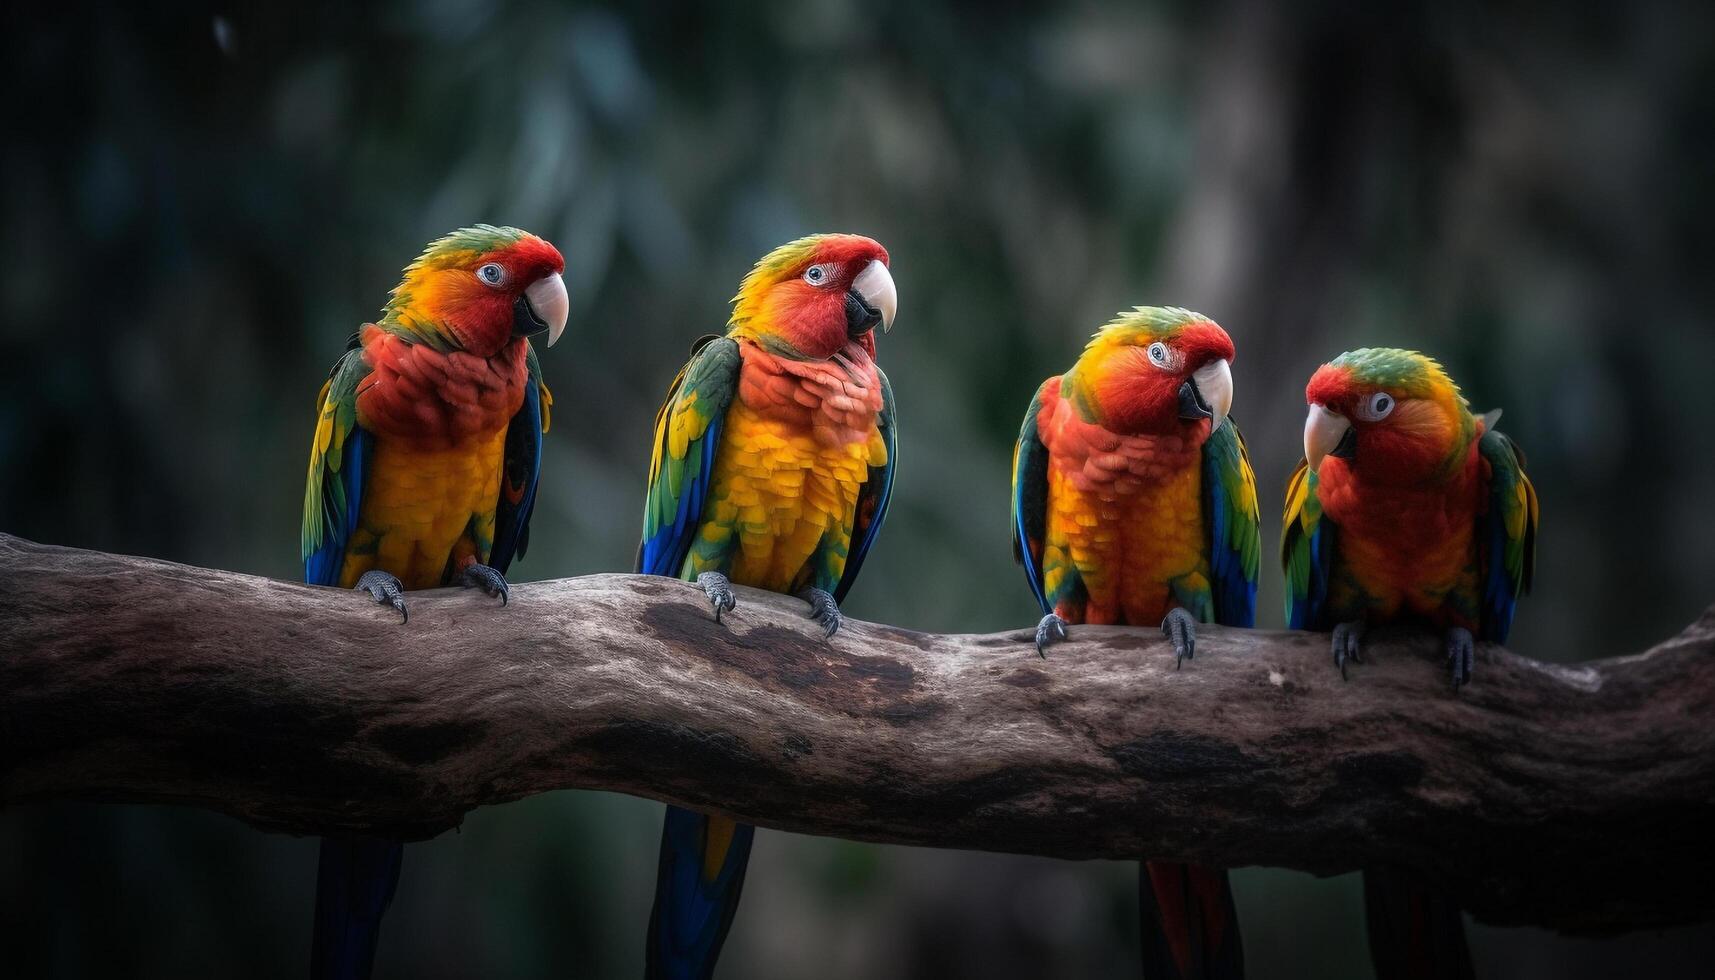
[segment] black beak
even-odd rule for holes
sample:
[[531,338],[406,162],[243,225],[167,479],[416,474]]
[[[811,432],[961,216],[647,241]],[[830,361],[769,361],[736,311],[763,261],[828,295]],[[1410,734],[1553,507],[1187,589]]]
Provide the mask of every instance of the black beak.
[[1329,455],[1343,459],[1351,459],[1355,456],[1356,446],[1356,429],[1349,426]]
[[1187,379],[1178,390],[1179,418],[1186,420],[1194,420],[1213,417],[1213,413],[1193,381]]
[[513,337],[530,337],[549,329],[549,324],[539,317],[531,306],[526,296],[521,293],[514,302]]
[[855,339],[868,332],[881,323],[882,314],[879,309],[870,305],[854,290],[847,290],[845,297],[845,312],[848,336]]

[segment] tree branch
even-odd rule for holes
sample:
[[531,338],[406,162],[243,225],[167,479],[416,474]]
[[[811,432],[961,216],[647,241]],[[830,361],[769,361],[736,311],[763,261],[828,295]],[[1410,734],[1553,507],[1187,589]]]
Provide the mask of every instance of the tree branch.
[[509,607],[468,590],[413,594],[409,625],[366,597],[228,572],[41,545],[0,534],[0,805],[54,799],[191,804],[227,813],[268,830],[307,834],[356,830],[422,839],[457,825],[469,809],[559,788],[607,789],[721,812],[762,826],[859,840],[1086,858],[1172,857],[1228,866],[1274,865],[1327,874],[1387,863],[1421,868],[1484,920],[1588,932],[1672,924],[1710,916],[1715,900],[1715,608],[1682,634],[1644,653],[1572,667],[1546,665],[1495,648],[1466,691],[1453,695],[1430,637],[1382,634],[1346,684],[1331,665],[1326,635],[1201,628],[1197,658],[1178,670],[1157,631],[1082,626],[1041,661],[1021,631],[982,636],[925,634],[852,620],[827,643],[797,601],[748,589],[718,627],[697,588],[670,580],[611,574],[514,586]]

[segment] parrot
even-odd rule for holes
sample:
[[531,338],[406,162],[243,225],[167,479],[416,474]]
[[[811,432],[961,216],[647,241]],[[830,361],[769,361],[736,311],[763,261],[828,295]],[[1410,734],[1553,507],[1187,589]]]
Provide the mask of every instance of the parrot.
[[[474,586],[506,603],[510,595],[504,572],[526,549],[552,400],[529,338],[545,333],[550,347],[564,331],[569,309],[562,255],[545,240],[516,228],[476,225],[434,241],[405,270],[377,322],[363,324],[321,388],[304,501],[301,547],[305,582],[358,590],[409,619],[404,591],[453,585]],[[366,978],[372,969],[382,917],[396,890],[404,846],[398,841],[353,836],[324,838],[320,847],[311,975],[319,980]]]
[[[1282,546],[1288,628],[1331,632],[1332,659],[1344,678],[1350,663],[1362,663],[1362,640],[1368,626],[1408,621],[1426,625],[1441,633],[1454,692],[1471,681],[1475,641],[1505,643],[1519,598],[1532,587],[1539,508],[1519,447],[1495,428],[1500,412],[1474,417],[1459,389],[1438,362],[1417,351],[1370,347],[1344,353],[1315,370],[1305,392],[1309,407],[1303,435],[1304,457],[1286,485]],[[1415,874],[1395,869],[1368,869],[1363,877],[1371,956],[1381,980],[1412,977],[1470,977],[1473,971],[1458,906]]]
[[[1159,625],[1174,650],[1176,668],[1195,655],[1196,623],[1253,627],[1261,550],[1256,483],[1242,436],[1231,417],[1233,342],[1220,326],[1203,315],[1172,307],[1139,307],[1120,315],[1096,332],[1071,370],[1042,383],[1026,411],[1012,460],[1013,549],[1043,614],[1034,634],[1038,655],[1067,635],[1068,624]],[[1153,860],[1140,866],[1139,884],[1145,976],[1153,978],[1240,977],[1243,972],[1242,945],[1232,893],[1225,870]]]
[[[886,249],[869,237],[826,233],[794,240],[765,255],[741,282],[724,335],[699,339],[656,416],[637,571],[697,582],[712,607],[715,622],[736,606],[734,583],[800,597],[827,639],[842,625],[840,608],[884,522],[892,494],[897,455],[894,399],[890,384],[876,363],[875,327],[887,332],[895,320],[897,293]],[[657,883],[647,939],[647,978],[710,978],[738,905],[755,828],[669,805],[660,842]]]

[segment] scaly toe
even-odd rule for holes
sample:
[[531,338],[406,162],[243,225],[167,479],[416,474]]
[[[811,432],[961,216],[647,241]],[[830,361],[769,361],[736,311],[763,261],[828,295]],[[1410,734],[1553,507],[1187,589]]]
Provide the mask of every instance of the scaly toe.
[[1348,679],[1347,663],[1362,663],[1361,650],[1361,639],[1364,633],[1364,623],[1355,621],[1336,625],[1332,634],[1332,645],[1335,664],[1339,668],[1343,680]]
[[811,605],[810,615],[823,627],[826,639],[831,639],[837,632],[843,623],[843,615],[839,609],[836,601],[831,594],[824,590],[812,587],[801,591],[797,597]]
[[460,579],[463,585],[480,589],[489,596],[497,596],[502,599],[502,606],[508,605],[509,599],[509,587],[503,575],[497,569],[478,563],[474,563],[466,567]]
[[1455,692],[1470,682],[1474,663],[1474,641],[1470,631],[1456,627],[1447,631],[1445,643],[1451,670],[1452,685]]
[[1195,649],[1195,620],[1184,608],[1175,608],[1169,612],[1162,622],[1161,627],[1163,634],[1169,638],[1174,650],[1177,670],[1185,659],[1194,659]]
[[1048,646],[1066,639],[1068,635],[1066,620],[1054,613],[1049,613],[1042,618],[1037,627],[1035,634],[1035,643],[1038,654],[1041,658],[1046,659],[1045,651]]
[[371,570],[363,574],[355,585],[353,590],[367,592],[377,603],[389,605],[401,614],[403,624],[408,623],[408,611],[403,598],[404,591],[400,580],[391,574],[380,570]]
[[705,572],[698,576],[697,583],[704,591],[714,612],[716,622],[721,623],[723,611],[730,611],[736,607],[736,597],[730,587],[730,580],[723,574],[716,572]]

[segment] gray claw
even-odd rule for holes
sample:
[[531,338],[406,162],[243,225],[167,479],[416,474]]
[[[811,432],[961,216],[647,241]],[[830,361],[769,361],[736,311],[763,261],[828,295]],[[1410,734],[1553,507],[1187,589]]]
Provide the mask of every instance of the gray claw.
[[474,563],[466,567],[461,576],[461,581],[464,586],[479,588],[490,596],[497,596],[501,598],[503,607],[509,602],[509,586],[502,574],[494,568],[478,563]]
[[404,592],[402,582],[396,576],[381,570],[370,570],[363,574],[354,587],[354,591],[367,591],[377,603],[390,605],[402,615],[402,623],[408,623],[408,612],[403,597]]
[[1185,659],[1194,659],[1195,646],[1196,620],[1188,611],[1182,608],[1174,608],[1167,613],[1161,624],[1161,630],[1172,644],[1176,658],[1176,670],[1180,667]]
[[726,575],[716,572],[706,572],[698,575],[696,582],[703,589],[713,608],[716,622],[720,624],[723,611],[730,611],[736,607],[736,597],[732,590],[730,581]]
[[1335,665],[1339,668],[1343,680],[1347,679],[1347,662],[1363,663],[1361,652],[1361,642],[1367,626],[1363,621],[1351,621],[1337,624],[1332,632],[1332,648]]
[[1462,685],[1470,683],[1474,662],[1474,641],[1470,631],[1461,627],[1454,627],[1446,631],[1445,640],[1447,659],[1451,667],[1452,685],[1456,693]]
[[1049,613],[1040,620],[1035,633],[1035,645],[1040,657],[1046,658],[1045,649],[1052,644],[1067,639],[1067,622],[1055,613]]
[[796,596],[811,605],[810,615],[824,628],[826,638],[831,639],[839,629],[843,621],[843,616],[831,594],[822,589],[811,587],[799,592]]

